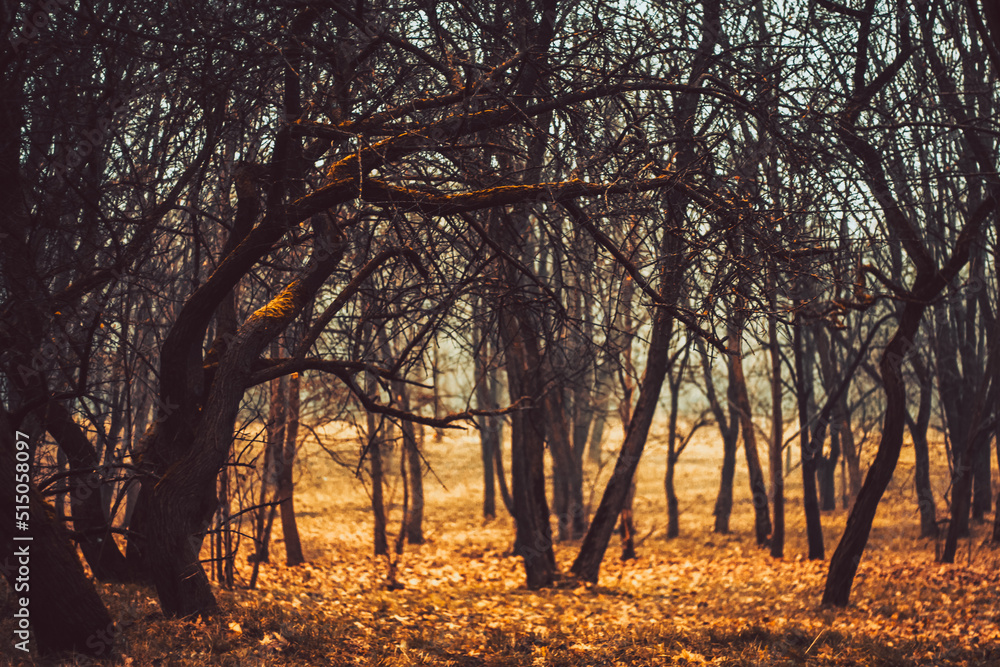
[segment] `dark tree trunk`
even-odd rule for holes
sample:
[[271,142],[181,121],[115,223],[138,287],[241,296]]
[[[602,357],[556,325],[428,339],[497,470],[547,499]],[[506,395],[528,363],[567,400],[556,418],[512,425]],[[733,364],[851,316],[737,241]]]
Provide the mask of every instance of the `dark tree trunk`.
[[832,511],[836,509],[836,494],[835,483],[837,464],[840,457],[840,442],[839,431],[830,431],[830,455],[820,457],[817,461],[817,479],[820,509],[824,511]]
[[[847,407],[847,401],[845,397],[836,412],[839,435],[844,465],[846,469],[846,481],[844,491],[844,498],[853,502],[860,490],[862,482],[862,477],[860,467],[860,454],[857,450],[850,413]],[[849,503],[845,501],[844,508],[846,509]]]
[[425,503],[423,483],[423,462],[420,452],[420,444],[417,440],[415,426],[411,423],[406,423],[403,429],[406,449],[409,492],[409,507],[406,518],[406,539],[409,544],[423,544],[425,540],[422,527]]
[[595,398],[594,414],[587,447],[587,456],[591,462],[600,465],[602,457],[602,445],[611,395],[612,380],[607,372],[598,370],[597,391]]
[[669,539],[676,538],[679,534],[679,510],[674,481],[675,467],[676,459],[673,451],[668,451],[665,478],[665,486],[668,520],[666,537]]
[[737,409],[739,414],[749,475],[751,497],[755,514],[755,535],[758,546],[766,546],[772,530],[766,484],[759,458],[746,381],[743,370],[739,327],[731,325],[729,335],[729,347],[733,362],[733,382]]
[[342,258],[342,250],[327,256],[311,258],[302,273],[271,301],[248,318],[231,339],[222,344],[218,338],[212,349],[218,364],[207,381],[200,356],[201,338],[217,300],[225,298],[217,284],[208,281],[187,301],[161,350],[161,391],[157,422],[147,439],[139,465],[141,488],[132,522],[129,550],[138,552],[145,570],[152,577],[165,616],[209,615],[219,609],[198,556],[203,538],[217,504],[215,478],[228,458],[240,402],[250,381],[252,366],[269,344],[301,311],[307,298],[318,290]]
[[621,561],[635,560],[637,556],[635,548],[635,528],[633,506],[636,493],[636,484],[634,479],[633,479],[628,492],[624,506],[620,514],[619,528],[622,544]]
[[164,615],[184,617],[215,614],[218,608],[211,586],[200,563],[199,555],[207,523],[214,511],[214,493],[206,494],[204,485],[193,475],[185,475],[179,472],[168,476],[169,484],[157,483],[153,477],[144,477],[133,519],[134,538],[129,543],[129,549],[135,548],[142,559],[146,570],[152,577]]
[[500,490],[503,503],[508,513],[513,517],[513,502],[507,481],[506,474],[504,469],[503,460],[501,429],[502,427],[498,425],[497,436],[497,445],[493,452],[494,458],[496,476]]
[[581,538],[586,530],[583,502],[582,485],[582,458],[578,461],[570,438],[571,434],[562,392],[555,386],[545,396],[546,421],[549,444],[553,459],[554,509],[556,514],[559,541]]
[[930,476],[929,446],[927,435],[931,415],[933,388],[932,377],[920,359],[914,358],[911,362],[916,372],[917,377],[920,382],[920,394],[917,418],[914,422],[907,413],[907,422],[914,445],[915,463],[915,487],[920,517],[921,537],[935,537],[938,533],[935,502]]
[[[785,538],[785,520],[784,477],[782,463],[782,450],[784,437],[782,382],[780,344],[777,335],[777,319],[775,315],[768,315],[768,336],[771,371],[772,430],[769,446],[769,469],[771,482],[774,522],[771,539],[771,557],[782,558]],[[772,314],[777,312],[773,290],[770,297]],[[773,264],[769,270],[769,275],[773,276]]]
[[386,516],[384,502],[384,479],[382,446],[383,430],[378,418],[370,412],[367,417],[368,423],[368,438],[366,456],[369,462],[369,467],[371,482],[371,502],[374,518],[373,546],[374,556],[388,555],[388,545],[386,531]]
[[288,388],[287,422],[282,462],[277,479],[277,499],[280,503],[280,511],[287,566],[296,566],[305,562],[294,509],[294,466],[298,437],[300,405],[300,379],[297,373],[289,377]]
[[484,489],[482,510],[484,519],[490,520],[496,518],[496,491],[494,457],[494,451],[497,446],[495,439],[495,433],[492,429],[493,424],[489,423],[487,417],[478,417],[477,424],[480,432],[481,460],[483,471],[483,485]]
[[723,459],[720,478],[720,486],[713,512],[715,518],[713,531],[717,533],[728,534],[730,530],[730,520],[733,502],[733,486],[735,473],[739,431],[737,426],[737,429],[728,430],[722,434],[723,446]]
[[548,507],[545,495],[544,463],[543,458],[544,438],[539,421],[541,409],[537,407],[525,410],[525,414],[512,416],[512,499],[517,530],[515,552],[523,557],[528,587],[533,589],[551,586],[556,574]]
[[[474,327],[473,331],[475,352],[475,393],[478,410],[497,410],[497,398],[493,391],[492,374],[490,370],[489,343],[483,319],[483,310],[477,302],[474,312]],[[494,477],[495,467],[494,461],[495,451],[500,445],[499,420],[492,416],[479,416],[476,420],[480,438],[484,493],[483,498],[483,516],[487,519],[496,518],[496,486]]]
[[[811,434],[809,415],[809,408],[812,389],[812,374],[808,372],[812,362],[808,357],[803,341],[803,325],[799,322],[795,322],[793,335],[794,355],[796,370],[796,386],[799,417],[801,452],[801,465],[803,481],[803,502],[806,521],[808,545],[808,558],[813,559],[824,559],[824,548],[819,505],[817,495],[816,474],[817,462],[822,446],[823,438],[813,438]],[[801,301],[795,301],[796,312],[801,306]]]
[[718,400],[707,354],[701,341],[696,341],[701,358],[706,392],[711,410],[719,429],[723,446],[723,457],[721,469],[719,489],[713,512],[715,519],[713,531],[720,534],[728,534],[733,502],[733,485],[735,473],[739,431],[739,420],[736,406],[733,359],[727,357],[726,362],[728,377],[726,402],[729,416]]
[[679,510],[674,481],[675,469],[682,449],[686,444],[678,445],[677,428],[679,405],[680,389],[689,356],[691,342],[689,338],[685,343],[684,353],[676,373],[668,371],[667,379],[670,391],[670,410],[668,418],[668,448],[666,460],[665,485],[668,518],[667,531],[667,539],[676,538],[679,534]]
[[627,430],[615,467],[571,571],[582,580],[596,583],[600,567],[616,522],[624,507],[646,440],[669,363],[669,344],[673,323],[665,309],[660,308],[655,311],[646,368],[638,400]]
[[898,326],[879,363],[886,395],[886,406],[881,439],[878,450],[850,514],[842,537],[831,559],[823,597],[823,604],[843,607],[848,604],[852,583],[866,545],[878,504],[893,475],[902,445],[906,406],[905,386],[901,367],[905,356],[911,349],[925,306],[916,302],[908,302],[901,313]]
[[[999,388],[995,385],[987,385],[985,378],[978,388],[974,404],[971,408],[971,421],[968,427],[968,434],[971,441],[967,448],[960,457],[956,457],[956,463],[953,475],[951,513],[951,518],[944,548],[940,560],[947,563],[953,563],[959,537],[964,536],[958,518],[963,516],[967,524],[972,496],[972,488],[976,464],[981,464],[983,450],[987,453],[992,434],[984,427],[989,415],[994,412]],[[988,358],[988,366],[985,377],[990,377],[1000,365],[1000,339],[991,342]],[[987,455],[986,465],[989,470],[989,459]]]
[[[269,413],[266,431],[267,438],[261,475],[260,501],[256,519],[256,529],[257,547],[254,556],[254,563],[269,562],[270,535],[276,510],[272,503],[278,500],[277,487],[283,464],[283,452],[285,441],[287,409],[287,378],[281,377],[270,381]],[[271,354],[276,358],[280,356],[277,341],[272,346]],[[268,489],[274,489],[269,501]]]
[[[423,477],[423,466],[415,427],[412,422],[403,420],[401,424],[403,456],[406,460],[400,465],[404,466],[407,502],[403,524],[406,540],[410,544],[424,544],[422,525],[424,506]],[[394,396],[401,410],[409,412],[411,408],[408,386],[400,380],[392,383]],[[488,467],[492,468],[492,462]]]
[[75,532],[80,535],[79,546],[95,577],[101,582],[133,582],[141,580],[140,569],[135,562],[128,562],[118,547],[111,533],[111,525],[102,500],[102,484],[98,471],[99,463],[96,451],[80,427],[72,418],[62,403],[53,402],[48,405],[45,426],[67,458],[70,468],[79,471],[88,471],[70,476],[70,508]]
[[525,399],[532,401],[531,407],[511,413],[512,497],[516,530],[515,551],[522,556],[525,566],[528,587],[534,589],[552,586],[557,572],[554,555],[545,486],[544,457],[544,428],[545,420],[540,389],[537,385],[539,358],[532,332],[524,332],[525,324],[512,314],[503,314],[508,376],[512,400]]

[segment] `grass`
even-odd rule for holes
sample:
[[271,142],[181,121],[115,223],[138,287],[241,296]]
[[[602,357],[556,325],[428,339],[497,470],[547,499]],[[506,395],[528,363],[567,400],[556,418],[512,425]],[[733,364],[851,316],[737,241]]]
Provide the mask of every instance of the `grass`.
[[[526,591],[520,559],[510,556],[514,523],[505,515],[485,524],[481,517],[482,485],[476,434],[450,434],[438,443],[429,438],[424,449],[438,479],[427,477],[426,545],[408,547],[398,567],[403,590],[386,590],[387,561],[371,557],[372,525],[365,488],[317,447],[305,446],[296,500],[307,565],[285,568],[280,538],[272,547],[272,562],[261,566],[258,590],[217,591],[224,613],[206,622],[163,619],[151,591],[132,586],[99,586],[120,631],[113,665],[696,665],[971,665],[1000,664],[998,553],[984,542],[991,526],[980,524],[962,545],[955,566],[935,563],[935,540],[921,540],[912,483],[912,454],[907,450],[880,511],[847,610],[820,609],[819,603],[828,561],[807,561],[798,469],[787,477],[788,540],[784,559],[775,560],[754,545],[748,486],[742,456],[739,461],[731,535],[711,533],[720,452],[710,432],[687,448],[678,465],[677,484],[681,505],[681,537],[665,541],[664,446],[661,434],[653,434],[640,470],[635,508],[641,542],[638,561],[620,562],[618,539],[613,537],[597,586],[565,585],[549,591]],[[845,509],[823,515],[827,555],[833,552],[846,518]],[[938,497],[945,491],[947,468],[941,448],[934,449]],[[561,569],[567,572],[579,543],[555,545]],[[588,470],[596,503],[611,466]],[[237,563],[242,583],[250,579],[245,550]],[[400,503],[401,491],[394,477],[387,492],[391,503]],[[391,530],[397,530],[399,508],[392,504]],[[10,637],[9,614],[0,625]],[[0,607],[8,603],[6,589],[0,592]],[[72,657],[58,664],[88,664]],[[620,441],[620,433],[609,435],[608,444]]]

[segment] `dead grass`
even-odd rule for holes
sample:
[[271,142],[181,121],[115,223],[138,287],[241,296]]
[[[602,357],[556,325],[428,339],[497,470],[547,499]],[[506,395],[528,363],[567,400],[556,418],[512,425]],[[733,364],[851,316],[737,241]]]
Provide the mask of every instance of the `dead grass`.
[[[120,630],[114,665],[663,665],[682,664],[763,665],[1000,665],[998,553],[983,543],[989,526],[979,524],[960,550],[960,563],[949,567],[934,563],[935,541],[920,540],[912,484],[912,454],[906,452],[875,525],[847,610],[818,608],[828,561],[806,561],[799,470],[788,476],[788,536],[785,559],[775,561],[753,544],[751,507],[742,457],[739,461],[731,535],[712,534],[712,512],[718,481],[719,446],[708,432],[683,454],[676,477],[681,506],[681,537],[666,542],[662,435],[653,434],[641,468],[635,508],[641,542],[638,561],[619,562],[617,537],[612,541],[598,587],[573,584],[539,593],[523,589],[523,565],[510,554],[514,523],[506,515],[485,525],[481,519],[482,488],[476,435],[468,432],[425,443],[426,455],[441,483],[427,477],[426,544],[408,548],[398,568],[403,590],[385,590],[386,561],[371,557],[371,519],[364,487],[316,447],[306,447],[296,501],[308,564],[290,570],[278,562],[262,566],[258,590],[218,591],[225,613],[207,622],[165,620],[149,590],[124,586],[100,587]],[[823,515],[828,557],[844,526],[846,510]],[[944,492],[947,467],[939,447],[934,454],[937,490]],[[579,544],[556,545],[560,566],[567,571]],[[590,470],[597,500],[608,471]],[[388,496],[397,504],[402,495],[392,480]],[[239,573],[246,582],[250,571],[242,553]],[[284,548],[279,539],[271,550],[278,561]],[[399,509],[394,506],[391,527],[396,530]],[[0,627],[9,635],[6,615]]]

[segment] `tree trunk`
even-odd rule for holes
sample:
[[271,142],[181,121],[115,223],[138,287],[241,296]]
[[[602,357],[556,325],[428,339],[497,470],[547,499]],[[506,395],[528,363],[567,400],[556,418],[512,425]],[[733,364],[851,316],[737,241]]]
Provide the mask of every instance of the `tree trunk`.
[[593,410],[594,414],[587,447],[587,456],[591,462],[600,465],[602,458],[602,445],[612,391],[612,380],[609,373],[599,369],[597,375],[595,403]]
[[674,321],[662,307],[655,310],[645,373],[642,382],[639,397],[629,423],[625,438],[612,475],[607,484],[600,503],[585,537],[579,553],[570,570],[582,580],[596,583],[602,561],[617,519],[626,505],[626,501],[646,440],[669,363],[669,345]]
[[496,476],[499,486],[503,503],[508,513],[513,517],[513,501],[507,481],[503,463],[502,441],[501,432],[501,426],[498,424],[496,448],[493,451]]
[[[285,442],[287,411],[287,378],[281,377],[270,381],[269,413],[266,431],[267,439],[261,477],[260,501],[256,519],[256,528],[257,546],[254,558],[255,563],[269,562],[270,535],[276,508],[270,503],[278,501],[277,488],[283,465],[283,451]],[[280,356],[277,341],[272,346],[271,354],[276,358]],[[268,502],[268,489],[275,489]]]
[[984,516],[992,511],[991,464],[989,446],[990,434],[981,437],[986,437],[987,441],[984,446],[978,447],[978,458],[973,464],[973,490],[972,513],[973,519],[982,520]]
[[621,561],[635,560],[637,556],[635,548],[635,528],[633,506],[636,493],[636,485],[634,477],[633,479],[626,498],[625,504],[620,514],[619,530],[622,543]]
[[552,586],[557,573],[545,489],[544,454],[544,435],[545,413],[542,403],[541,388],[537,386],[539,359],[533,332],[525,331],[526,324],[514,313],[501,313],[501,328],[506,346],[507,372],[512,400],[532,400],[531,406],[511,414],[512,468],[512,497],[516,530],[515,551],[523,557],[528,587],[534,589]]
[[713,512],[715,518],[713,531],[720,534],[728,534],[730,530],[730,520],[733,502],[733,486],[735,474],[739,432],[738,428],[731,430],[727,430],[722,434],[723,448],[723,459],[720,477],[720,486]]
[[[490,369],[489,343],[483,319],[483,309],[477,301],[474,311],[473,336],[475,363],[475,393],[478,410],[497,410],[497,398],[494,394]],[[483,498],[483,515],[486,520],[496,518],[496,494],[494,452],[500,445],[499,440],[498,418],[491,416],[479,416],[476,420],[480,438],[484,493]]]
[[880,361],[880,368],[886,395],[886,406],[881,439],[878,450],[850,514],[842,537],[831,559],[823,597],[823,604],[843,607],[848,604],[852,583],[866,545],[878,504],[892,477],[902,445],[906,405],[905,386],[901,367],[905,356],[911,349],[925,305],[909,301],[903,308],[896,331],[885,350]]
[[840,456],[840,438],[839,431],[831,429],[830,436],[830,456],[820,456],[817,462],[817,479],[820,509],[824,511],[831,511],[836,509],[836,500],[835,475]]
[[[403,528],[408,544],[424,544],[422,525],[424,506],[423,477],[422,461],[415,428],[412,422],[403,420],[400,424],[403,443],[401,456],[405,457],[405,462],[401,464],[406,468],[404,482],[407,486],[406,490],[408,503],[403,520]],[[407,384],[401,381],[392,381],[394,397],[400,409],[407,412],[412,409]]]
[[847,473],[847,483],[844,494],[852,503],[860,491],[862,480],[862,476],[860,468],[860,457],[854,437],[853,427],[851,423],[851,415],[847,405],[847,396],[841,399],[840,404],[834,413],[840,437],[841,450]]
[[416,429],[412,423],[405,423],[403,430],[404,434],[407,460],[407,478],[409,486],[409,507],[406,518],[406,539],[409,544],[423,544],[425,540],[422,528],[425,504],[423,481],[423,462],[420,452],[420,444],[417,440]]
[[743,370],[740,335],[740,329],[731,323],[728,338],[728,343],[733,365],[733,377],[734,395],[740,420],[748,469],[751,497],[755,514],[755,535],[758,546],[765,546],[772,531],[766,485],[759,458],[746,381]]
[[294,506],[294,466],[298,437],[300,406],[300,376],[296,373],[289,378],[288,387],[287,423],[281,465],[277,480],[277,500],[280,504],[281,521],[286,554],[286,565],[290,567],[299,565],[305,562],[298,530]]
[[[781,362],[780,344],[777,335],[777,317],[770,313],[768,317],[768,336],[771,371],[772,428],[769,446],[769,468],[772,493],[774,522],[771,539],[771,557],[782,558],[785,538],[784,493],[784,479],[782,461],[783,434],[784,430],[783,421]],[[771,313],[777,312],[773,289],[771,293]],[[773,276],[773,263],[768,274]]]
[[207,522],[214,512],[214,493],[206,494],[204,486],[194,475],[186,475],[179,470],[157,482],[154,477],[144,476],[133,519],[134,540],[130,540],[129,547],[137,550],[156,588],[161,608],[165,616],[189,617],[195,615],[212,615],[219,609],[206,574],[200,564],[200,550]]
[[562,394],[557,381],[545,396],[546,421],[549,445],[553,460],[554,507],[556,515],[558,530],[557,534],[560,541],[581,538],[586,530],[583,502],[582,481],[582,459],[579,460],[581,467],[577,468],[577,460],[571,440],[570,426]]
[[954,559],[958,539],[968,532],[968,518],[972,495],[972,487],[976,464],[982,464],[982,451],[987,450],[986,467],[989,471],[988,449],[992,434],[986,426],[990,415],[995,413],[999,387],[990,381],[1000,370],[1000,338],[995,337],[990,342],[987,354],[987,366],[976,388],[972,388],[974,399],[971,406],[966,406],[971,419],[965,428],[969,443],[961,454],[956,453],[952,485],[951,520],[941,558],[942,562],[951,563]]
[[701,359],[706,393],[712,413],[716,421],[722,439],[723,449],[723,459],[721,469],[719,489],[713,512],[715,519],[713,531],[720,534],[728,534],[733,502],[733,488],[739,432],[739,419],[736,407],[733,359],[726,356],[728,379],[726,394],[726,411],[719,403],[707,354],[703,342],[696,340]]
[[[981,449],[988,447],[989,437],[984,437],[980,434],[974,435],[974,439],[962,457],[956,459],[956,464],[952,482],[951,516],[944,546],[940,559],[942,563],[953,563],[957,549],[959,538],[968,535],[968,519],[972,497],[972,489],[975,462],[979,458]],[[965,517],[965,529],[963,533],[959,517]]]
[[95,577],[102,582],[135,582],[141,580],[140,570],[134,562],[128,562],[113,538],[110,521],[101,498],[102,483],[97,469],[99,465],[98,456],[92,444],[61,402],[51,402],[46,412],[46,428],[67,458],[70,468],[79,472],[70,478],[70,508],[75,532],[80,535],[79,546]]
[[670,391],[670,410],[668,418],[668,446],[665,477],[665,488],[668,514],[667,539],[676,538],[679,534],[679,510],[674,481],[676,463],[680,454],[677,441],[677,424],[679,409],[679,400],[680,390],[689,355],[691,341],[688,339],[685,344],[685,350],[676,373],[668,372],[667,379]]
[[678,501],[674,484],[675,465],[676,461],[671,447],[667,457],[667,463],[665,477],[665,486],[668,520],[666,537],[669,539],[676,538],[679,534],[679,512]]
[[915,487],[920,517],[921,537],[935,537],[938,533],[935,502],[930,476],[929,447],[927,435],[931,414],[933,388],[932,377],[922,362],[915,357],[911,362],[916,372],[917,377],[920,382],[920,394],[917,418],[914,422],[907,413],[907,422],[914,445],[915,463]]
[[[800,432],[801,464],[803,483],[803,503],[806,521],[809,559],[824,559],[824,548],[819,505],[817,496],[816,475],[817,460],[822,449],[822,438],[814,439],[811,434],[809,412],[810,401],[812,390],[812,375],[809,371],[812,363],[803,342],[803,324],[797,321],[794,325],[793,342],[797,381],[796,385]],[[801,307],[801,301],[796,300],[794,307],[797,313]]]
[[[374,556],[388,555],[388,547],[386,531],[386,516],[384,502],[384,482],[382,445],[383,429],[380,420],[370,411],[367,415],[367,433],[368,437],[365,455],[369,462],[369,470],[371,482],[371,503],[374,517],[373,538],[373,546]],[[371,391],[372,384],[369,384],[368,391]]]

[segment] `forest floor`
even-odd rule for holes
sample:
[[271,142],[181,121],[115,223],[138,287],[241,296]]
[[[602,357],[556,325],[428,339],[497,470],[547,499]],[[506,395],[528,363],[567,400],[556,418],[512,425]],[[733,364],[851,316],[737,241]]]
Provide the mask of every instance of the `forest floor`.
[[[822,609],[819,604],[828,564],[846,520],[846,509],[823,513],[827,560],[806,560],[799,468],[786,475],[788,534],[784,558],[777,561],[753,542],[751,505],[742,454],[738,462],[731,535],[711,533],[721,447],[706,428],[681,456],[677,471],[681,537],[665,540],[664,445],[662,434],[652,436],[640,470],[635,509],[639,540],[637,560],[621,562],[618,536],[613,537],[596,587],[567,580],[553,590],[527,591],[521,559],[511,556],[514,525],[499,504],[500,518],[486,523],[481,519],[482,485],[476,433],[447,434],[439,443],[428,437],[424,452],[434,472],[426,477],[425,545],[407,546],[397,565],[398,591],[387,588],[388,560],[373,557],[371,512],[363,485],[319,447],[306,445],[296,500],[307,565],[285,568],[280,522],[276,523],[271,563],[261,565],[256,591],[245,589],[250,576],[246,543],[240,551],[236,589],[217,592],[225,613],[206,622],[163,619],[152,591],[130,586],[103,585],[99,587],[119,627],[114,665],[386,665],[958,665],[1000,664],[1000,552],[989,545],[990,524],[979,523],[962,543],[954,566],[935,562],[936,539],[919,539],[911,451],[907,449],[879,513],[847,609]],[[940,447],[934,453],[939,518],[944,517],[947,465]],[[398,527],[402,491],[395,476],[389,481],[390,543]],[[580,542],[555,545],[560,570],[567,573]],[[611,467],[588,469],[595,507]],[[326,447],[348,459],[357,442],[332,438]],[[871,457],[876,443],[868,441],[865,452]]]

